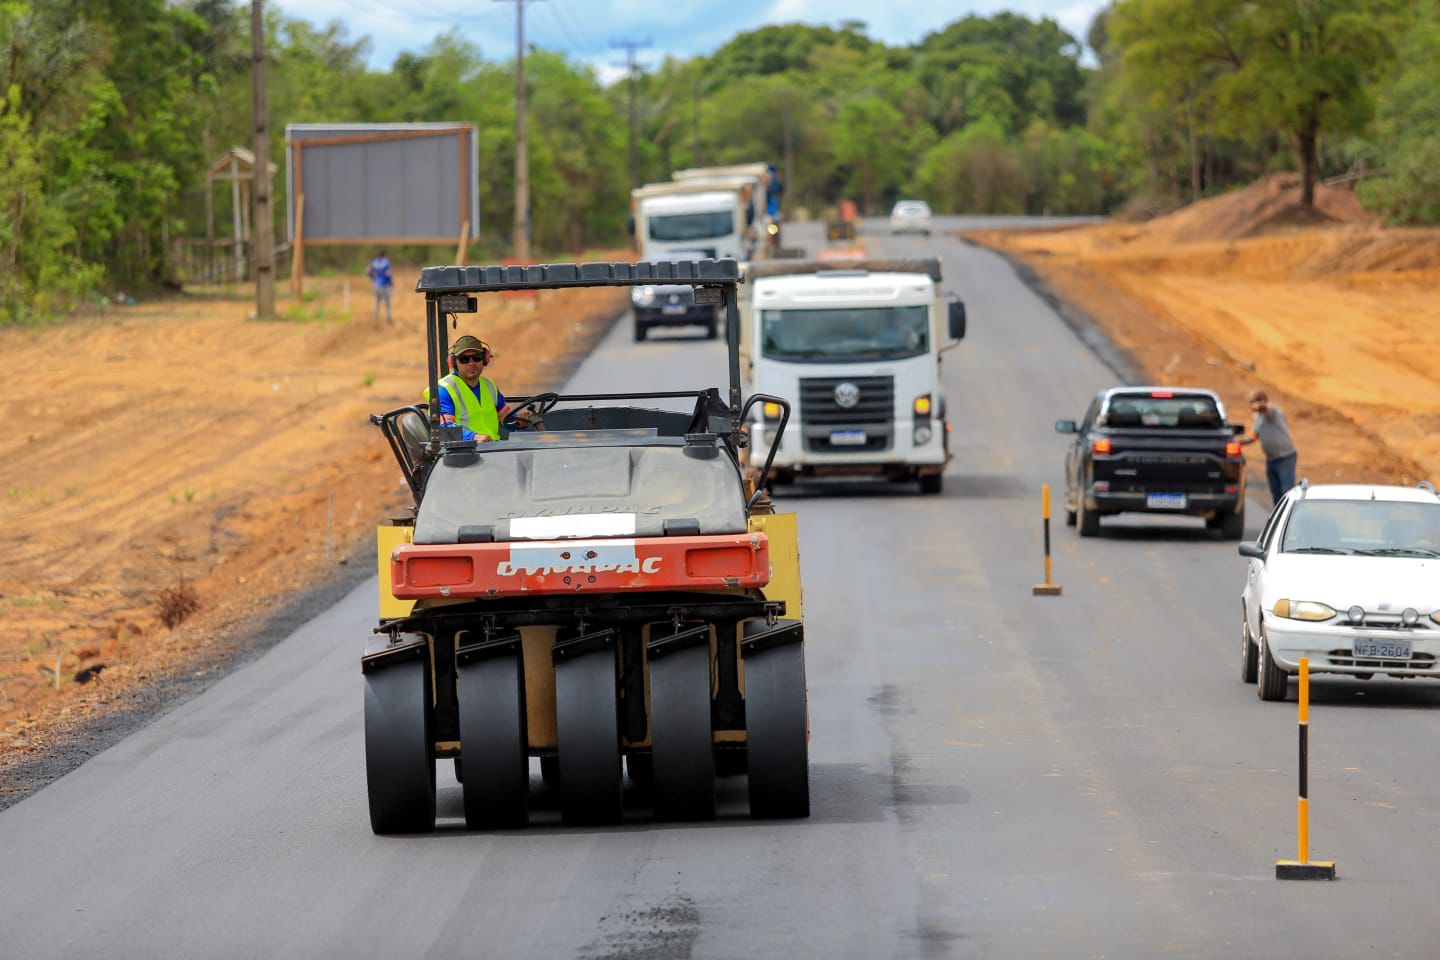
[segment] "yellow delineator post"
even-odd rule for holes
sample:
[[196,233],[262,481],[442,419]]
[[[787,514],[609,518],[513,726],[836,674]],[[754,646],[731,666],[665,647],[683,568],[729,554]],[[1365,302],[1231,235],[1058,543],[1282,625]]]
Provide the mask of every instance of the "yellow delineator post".
[[1301,658],[1299,662],[1298,712],[1299,760],[1299,785],[1297,809],[1298,860],[1281,860],[1276,862],[1276,878],[1295,880],[1334,880],[1336,875],[1334,861],[1309,861],[1308,812],[1308,737],[1309,681],[1308,658]]
[[1042,516],[1045,578],[1043,583],[1035,585],[1032,589],[1032,594],[1038,596],[1059,596],[1062,592],[1061,586],[1052,582],[1052,567],[1050,533],[1050,490],[1049,485],[1045,483],[1042,487]]

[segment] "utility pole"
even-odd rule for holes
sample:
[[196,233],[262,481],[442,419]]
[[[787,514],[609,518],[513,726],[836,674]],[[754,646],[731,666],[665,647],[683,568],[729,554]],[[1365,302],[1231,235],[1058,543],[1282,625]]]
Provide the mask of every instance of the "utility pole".
[[530,237],[528,147],[526,116],[526,87],[524,67],[525,46],[524,41],[524,4],[535,0],[493,0],[493,2],[514,3],[516,10],[516,138],[515,171],[514,255],[517,260],[524,262],[530,260]]
[[263,0],[251,0],[252,53],[252,106],[254,163],[252,173],[253,223],[252,227],[253,269],[256,285],[256,318],[263,321],[272,317],[275,311],[274,280],[273,219],[270,188],[269,161],[268,99],[266,86]]
[[627,40],[611,41],[612,49],[626,49],[627,59],[624,65],[627,69],[629,89],[629,115],[628,164],[630,183],[632,189],[639,185],[636,143],[637,110],[635,84],[637,69],[635,50],[649,47],[653,43],[649,37],[642,41]]

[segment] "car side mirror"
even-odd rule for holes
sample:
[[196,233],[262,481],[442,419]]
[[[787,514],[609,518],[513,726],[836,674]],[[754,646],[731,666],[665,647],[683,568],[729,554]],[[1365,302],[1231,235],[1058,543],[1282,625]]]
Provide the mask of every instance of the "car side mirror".
[[1240,556],[1264,561],[1265,557],[1265,551],[1256,541],[1245,541],[1237,544],[1237,551]]
[[948,330],[951,340],[960,340],[964,338],[966,330],[966,310],[964,302],[957,299],[948,302]]
[[1078,433],[1078,428],[1076,422],[1072,420],[1057,420],[1054,426],[1055,432],[1062,434],[1073,434]]
[[1244,424],[1240,423],[1229,424],[1232,434],[1237,436],[1242,435],[1246,432],[1246,428]]

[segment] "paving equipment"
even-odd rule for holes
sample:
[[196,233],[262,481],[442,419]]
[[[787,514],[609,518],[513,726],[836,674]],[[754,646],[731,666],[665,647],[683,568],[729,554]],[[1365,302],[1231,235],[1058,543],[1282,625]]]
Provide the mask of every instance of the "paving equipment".
[[[751,816],[805,817],[809,810],[804,643],[795,516],[775,513],[757,472],[744,470],[747,416],[758,403],[790,408],[785,400],[758,394],[741,403],[736,295],[742,273],[734,259],[425,268],[416,287],[426,301],[430,403],[375,416],[413,493],[415,513],[379,528],[380,623],[363,659],[367,788],[372,829],[381,834],[430,831],[436,820],[436,761],[454,757],[467,826],[473,829],[524,826],[530,817],[530,760],[538,757],[542,781],[554,788],[565,823],[615,823],[637,796],[659,819],[707,819],[716,815],[716,776],[746,773]],[[540,422],[491,442],[463,441],[458,428],[439,424],[438,393],[450,314],[475,311],[478,296],[509,291],[661,284],[690,286],[696,299],[715,301],[728,317],[729,387],[680,392],[534,396],[510,400]],[[624,791],[622,765],[637,789]]]

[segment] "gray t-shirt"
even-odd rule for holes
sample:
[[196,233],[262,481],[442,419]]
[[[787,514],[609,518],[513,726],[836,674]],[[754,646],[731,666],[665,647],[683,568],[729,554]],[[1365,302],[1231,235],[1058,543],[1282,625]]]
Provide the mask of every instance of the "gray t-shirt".
[[1289,431],[1287,420],[1278,407],[1270,403],[1266,412],[1255,414],[1253,432],[1257,436],[1267,460],[1273,460],[1290,456],[1297,452]]

